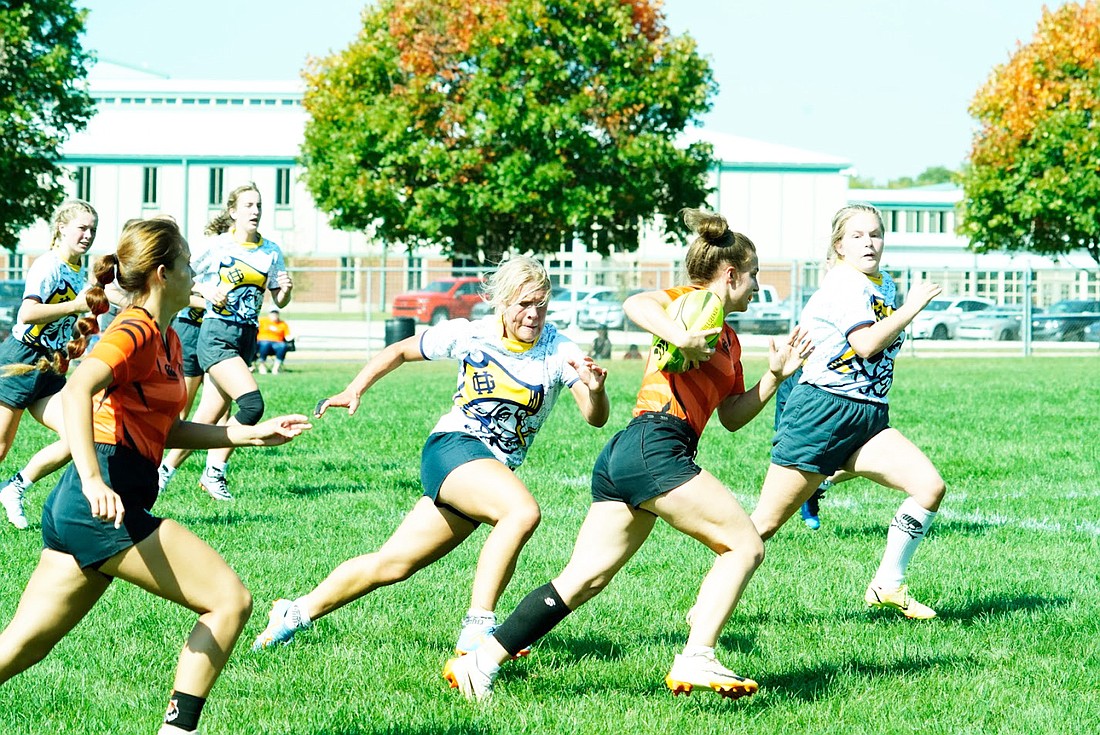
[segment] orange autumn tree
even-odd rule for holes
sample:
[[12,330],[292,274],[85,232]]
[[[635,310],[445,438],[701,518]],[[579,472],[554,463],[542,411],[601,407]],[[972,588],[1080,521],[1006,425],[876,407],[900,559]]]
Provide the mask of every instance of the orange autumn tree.
[[382,0],[364,11],[360,33],[347,49],[311,63],[305,74],[308,120],[302,154],[308,188],[337,228],[373,231],[384,241],[408,245],[439,243],[448,255],[493,261],[506,252],[554,252],[576,237],[598,252],[636,248],[639,222],[704,202],[711,149],[700,144],[678,148],[673,141],[708,108],[715,84],[691,37],[670,34],[658,0]]
[[1089,0],[1083,4],[1069,3],[1052,12],[1045,8],[1033,40],[1019,46],[1007,63],[997,67],[973,100],[969,111],[979,124],[967,166],[959,177],[964,190],[959,231],[969,236],[975,251],[1024,251],[1056,256],[1083,248],[1100,264],[1100,31],[1100,0]]

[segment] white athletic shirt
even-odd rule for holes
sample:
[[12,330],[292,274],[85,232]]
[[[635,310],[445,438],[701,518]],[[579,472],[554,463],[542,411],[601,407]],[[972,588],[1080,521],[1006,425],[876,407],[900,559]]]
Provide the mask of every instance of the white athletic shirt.
[[892,383],[894,360],[904,340],[904,331],[883,351],[866,359],[859,358],[848,341],[848,335],[857,328],[873,324],[889,316],[896,308],[897,285],[888,274],[873,278],[840,261],[826,274],[820,289],[812,295],[801,315],[801,324],[808,332],[815,347],[804,367],[800,382],[809,383],[835,394],[884,404],[888,403],[887,395]]
[[[36,259],[27,272],[23,298],[33,298],[44,304],[55,304],[73,301],[87,284],[87,271],[83,268],[74,268],[63,259],[57,251],[51,250]],[[13,336],[27,345],[52,350],[63,349],[72,338],[73,328],[78,319],[78,315],[68,315],[47,324],[33,324],[17,323],[12,330]]]
[[215,307],[208,302],[204,317],[257,326],[265,291],[278,288],[278,275],[287,271],[281,249],[273,242],[263,238],[257,243],[237,243],[229,231],[207,239],[198,254],[193,254],[191,263],[197,283],[208,286],[222,286],[228,293],[226,304],[222,307]]
[[536,434],[553,408],[563,386],[570,387],[579,379],[575,370],[567,363],[568,359],[583,361],[583,351],[549,324],[545,325],[538,341],[525,352],[512,352],[506,347],[502,337],[502,324],[499,316],[490,316],[477,320],[455,319],[442,322],[424,331],[420,339],[420,351],[427,360],[454,359],[460,362],[452,409],[438,421],[432,432],[462,432],[479,438],[500,461],[512,469],[521,465]]

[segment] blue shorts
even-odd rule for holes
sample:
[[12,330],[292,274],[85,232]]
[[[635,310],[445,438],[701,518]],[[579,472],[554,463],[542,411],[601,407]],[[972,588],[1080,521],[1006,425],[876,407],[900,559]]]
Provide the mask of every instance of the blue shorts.
[[439,432],[430,434],[422,450],[421,467],[421,480],[424,490],[424,496],[431,498],[434,503],[476,524],[479,523],[453,507],[439,501],[438,497],[442,484],[454,469],[469,462],[480,459],[490,459],[500,461],[483,442],[474,436],[459,432]]
[[888,405],[840,396],[804,382],[794,387],[783,411],[778,430],[774,437],[771,458],[773,464],[828,476],[843,466],[852,455],[872,438],[889,427]]
[[648,412],[636,417],[609,441],[595,462],[591,484],[593,502],[610,501],[622,502],[636,508],[646,501],[677,488],[698,476],[702,470],[695,462],[699,437],[685,420],[667,414]]
[[[51,396],[59,392],[65,386],[65,377],[50,370],[36,371],[20,375],[4,376],[0,371],[0,402],[14,409],[25,409],[37,400]],[[28,346],[14,337],[10,336],[0,344],[0,367],[7,365],[32,365],[42,358],[52,359],[52,352]]]
[[128,447],[96,443],[95,448],[103,480],[120,496],[125,510],[122,526],[116,530],[113,523],[92,517],[89,501],[83,494],[81,480],[74,464],[70,464],[44,504],[42,516],[43,543],[46,548],[72,555],[82,568],[96,568],[112,556],[144,540],[158,528],[163,519],[152,515],[150,511],[158,495],[157,465]]
[[198,377],[204,374],[198,359],[198,347],[200,336],[201,324],[187,319],[177,317],[172,324],[172,328],[177,332],[182,346],[183,372],[186,377]]
[[242,358],[247,365],[252,363],[256,350],[258,326],[231,322],[220,319],[207,318],[203,320],[200,331],[198,347],[198,361],[203,372],[208,372],[215,364],[237,357]]

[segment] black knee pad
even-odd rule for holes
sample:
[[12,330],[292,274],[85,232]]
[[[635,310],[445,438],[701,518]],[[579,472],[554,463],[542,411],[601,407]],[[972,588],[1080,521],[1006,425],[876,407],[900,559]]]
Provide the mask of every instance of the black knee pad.
[[259,390],[256,390],[239,396],[236,400],[238,411],[233,418],[240,424],[245,425],[257,425],[264,414],[265,406],[263,398]]

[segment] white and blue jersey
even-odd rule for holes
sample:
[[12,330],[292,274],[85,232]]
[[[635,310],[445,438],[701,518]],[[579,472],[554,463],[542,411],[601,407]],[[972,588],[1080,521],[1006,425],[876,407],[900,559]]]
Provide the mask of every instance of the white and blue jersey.
[[281,249],[273,242],[263,238],[257,243],[240,243],[235,241],[230,231],[209,239],[202,250],[193,256],[191,265],[195,273],[196,283],[208,286],[219,286],[228,294],[225,305],[217,308],[208,302],[204,318],[257,326],[265,291],[278,288],[278,275],[287,271]]
[[834,394],[882,404],[888,404],[887,394],[892,384],[894,360],[901,348],[904,338],[904,331],[883,351],[865,359],[858,356],[848,341],[848,337],[854,330],[871,325],[889,316],[896,308],[897,289],[894,280],[886,273],[871,277],[840,261],[826,275],[819,290],[811,297],[802,313],[801,322],[815,346],[803,369],[801,383],[809,383]]
[[456,319],[443,322],[424,331],[420,338],[420,351],[427,360],[454,359],[460,362],[452,409],[437,422],[432,432],[462,432],[478,438],[508,467],[515,468],[521,465],[536,434],[550,413],[563,386],[570,387],[580,378],[567,360],[583,361],[581,349],[549,324],[545,325],[539,339],[534,345],[522,352],[511,351],[502,339],[503,327],[499,315],[473,321]]
[[[27,272],[23,299],[33,299],[45,304],[56,304],[74,301],[87,284],[87,273],[85,269],[73,267],[55,251],[51,250],[36,259]],[[16,323],[12,329],[12,335],[26,345],[47,350],[61,350],[71,340],[77,315],[67,315],[47,324],[34,324]]]

